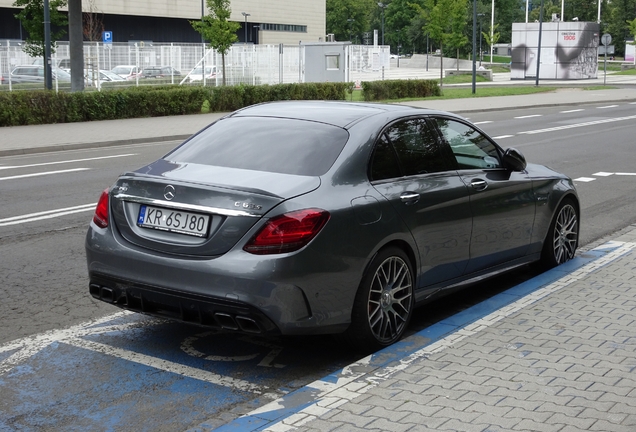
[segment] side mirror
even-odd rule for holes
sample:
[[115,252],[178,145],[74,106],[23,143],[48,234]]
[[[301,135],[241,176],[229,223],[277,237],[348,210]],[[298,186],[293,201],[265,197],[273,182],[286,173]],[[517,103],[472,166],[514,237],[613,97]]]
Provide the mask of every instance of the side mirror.
[[513,148],[508,148],[504,153],[503,160],[505,167],[514,171],[524,171],[527,165],[525,158],[521,152]]

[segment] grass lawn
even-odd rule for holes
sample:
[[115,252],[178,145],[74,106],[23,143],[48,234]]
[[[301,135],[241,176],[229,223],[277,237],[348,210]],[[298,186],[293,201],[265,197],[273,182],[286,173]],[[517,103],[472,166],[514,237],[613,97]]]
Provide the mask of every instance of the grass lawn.
[[[617,72],[613,75],[636,75],[636,69],[627,69],[629,70],[619,71],[621,72]],[[599,71],[600,73],[600,70]]]
[[[557,90],[557,87],[549,86],[503,86],[499,87],[478,87],[475,94],[472,93],[472,88],[443,88],[443,95],[438,97],[431,97],[425,99],[429,100],[468,98],[519,95],[524,95],[529,94],[551,92]],[[362,102],[362,90],[354,90],[352,94],[348,96],[347,100]],[[422,100],[422,98],[404,98],[406,99],[388,100],[381,102],[403,102],[415,100]],[[615,88],[610,86],[585,87],[583,90],[593,90]],[[562,87],[567,89],[567,86]],[[444,82],[447,82],[445,78]]]

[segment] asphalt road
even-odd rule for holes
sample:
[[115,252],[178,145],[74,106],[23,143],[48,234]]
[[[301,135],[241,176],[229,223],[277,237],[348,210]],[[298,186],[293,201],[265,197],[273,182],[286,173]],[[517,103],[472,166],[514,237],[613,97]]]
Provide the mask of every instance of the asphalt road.
[[[67,327],[115,313],[117,309],[93,300],[88,294],[83,243],[87,225],[100,192],[114,181],[118,174],[154,160],[172,148],[176,143],[149,144],[0,158],[0,264],[0,294],[4,300],[0,304],[0,344],[26,336]],[[631,149],[636,130],[633,104],[619,104],[611,107],[598,104],[578,107],[529,109],[472,114],[468,117],[505,147],[516,147],[524,153],[528,161],[546,164],[575,178],[582,204],[582,246],[636,221],[636,190],[633,186],[636,174]],[[226,359],[204,367],[222,375],[257,377],[263,391],[250,398],[240,399],[236,395],[218,396],[218,421],[227,420],[291,389],[297,388],[354,360],[355,356],[329,338],[288,338],[275,341],[264,341],[256,338],[241,339],[206,333],[196,328],[133,316],[124,324],[137,330],[113,336],[114,344],[170,358],[184,352],[191,357],[220,358]],[[473,289],[470,294],[462,293],[421,309],[412,326],[416,330],[533,275],[531,270],[525,269]],[[137,425],[169,427],[171,417],[182,424],[197,424],[199,406],[191,402],[192,413],[176,413],[177,406],[157,404],[143,418],[128,420],[131,430]],[[46,370],[52,382],[65,382],[59,374],[67,375],[81,365],[59,365],[54,362]],[[121,364],[100,365],[100,380],[116,385]],[[159,386],[143,389],[150,401],[164,400],[165,389]],[[73,386],[90,388],[94,375],[74,374]],[[101,410],[113,409],[118,403],[105,392]],[[60,416],[55,425],[63,429],[74,422]],[[192,390],[194,395],[208,395],[209,389],[199,385]],[[260,355],[245,361],[258,346]],[[242,365],[230,368],[227,362]]]

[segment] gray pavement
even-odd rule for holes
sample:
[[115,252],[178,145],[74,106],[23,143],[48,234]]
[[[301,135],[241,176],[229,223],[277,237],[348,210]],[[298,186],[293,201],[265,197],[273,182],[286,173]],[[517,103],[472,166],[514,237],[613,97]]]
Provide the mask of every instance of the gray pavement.
[[[564,432],[587,431],[636,432],[636,225],[622,232],[579,253],[574,262],[559,267],[467,311],[437,324],[395,345],[226,424],[223,419],[212,419],[192,430],[351,431],[547,431]],[[83,147],[181,139],[195,132],[223,114],[198,115],[4,128],[0,136],[0,156]],[[415,102],[408,104],[458,112],[620,101],[636,101],[636,88],[594,90],[563,90],[535,95]]]

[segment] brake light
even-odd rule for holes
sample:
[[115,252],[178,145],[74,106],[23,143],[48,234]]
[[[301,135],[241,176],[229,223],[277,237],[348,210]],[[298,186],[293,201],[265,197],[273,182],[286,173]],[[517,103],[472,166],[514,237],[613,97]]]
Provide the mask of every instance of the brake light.
[[108,226],[109,210],[109,190],[105,189],[102,193],[97,204],[94,215],[93,221],[97,226],[101,228],[105,228]]
[[247,252],[259,255],[274,254],[292,252],[300,249],[309,243],[321,230],[330,218],[329,212],[319,209],[306,209],[288,213],[273,218],[242,248]]

